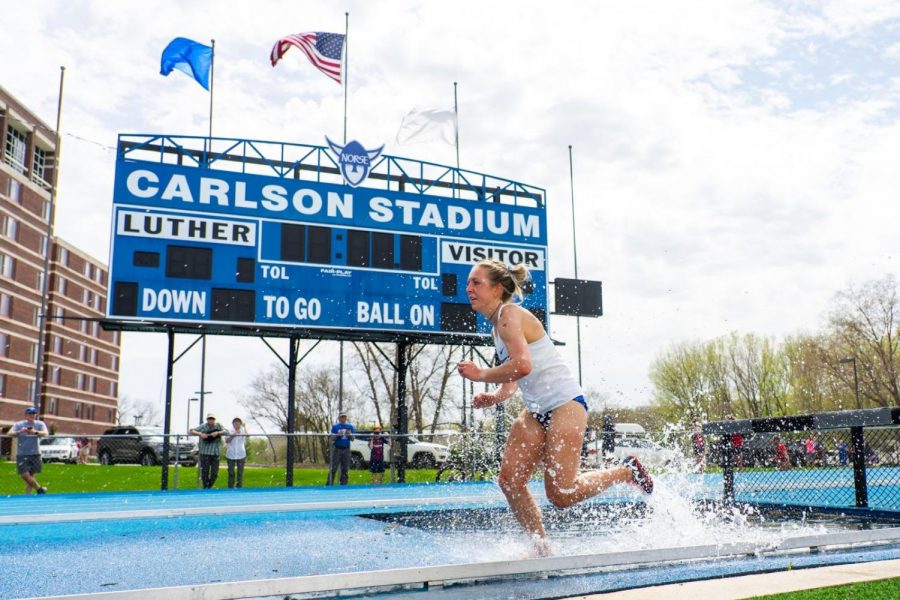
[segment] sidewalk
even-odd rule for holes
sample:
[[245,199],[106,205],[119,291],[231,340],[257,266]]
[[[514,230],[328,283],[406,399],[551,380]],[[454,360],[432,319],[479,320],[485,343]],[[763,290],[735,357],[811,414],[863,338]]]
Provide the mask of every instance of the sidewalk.
[[900,559],[832,566],[725,578],[659,586],[609,593],[575,597],[569,600],[660,600],[689,598],[708,600],[739,600],[762,595],[773,594],[900,577]]

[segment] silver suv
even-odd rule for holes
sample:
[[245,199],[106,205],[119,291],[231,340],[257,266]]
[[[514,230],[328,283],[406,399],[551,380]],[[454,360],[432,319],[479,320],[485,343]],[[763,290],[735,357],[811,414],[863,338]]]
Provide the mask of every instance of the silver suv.
[[[164,435],[162,427],[120,426],[106,430],[97,447],[97,457],[101,465],[110,465],[118,463],[136,463],[146,466],[161,464]],[[191,466],[196,464],[199,451],[198,445],[194,436],[181,436],[176,447],[176,437],[170,437],[169,458],[170,462],[174,462],[177,453],[179,463]]]

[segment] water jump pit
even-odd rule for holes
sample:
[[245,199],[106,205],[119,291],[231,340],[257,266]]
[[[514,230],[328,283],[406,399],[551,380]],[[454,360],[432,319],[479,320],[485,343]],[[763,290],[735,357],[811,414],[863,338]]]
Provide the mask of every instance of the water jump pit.
[[694,475],[659,476],[655,493],[647,498],[625,485],[572,509],[555,510],[544,502],[540,481],[532,489],[542,502],[554,556],[531,558],[531,544],[513,521],[500,490],[493,482],[282,489],[50,495],[1,499],[5,509],[0,517],[0,598],[69,597],[136,598],[290,598],[361,595],[383,597],[423,593],[448,597],[540,598],[565,596],[782,569],[900,558],[900,522],[799,514],[785,519],[744,506],[725,508],[710,498],[721,477]]

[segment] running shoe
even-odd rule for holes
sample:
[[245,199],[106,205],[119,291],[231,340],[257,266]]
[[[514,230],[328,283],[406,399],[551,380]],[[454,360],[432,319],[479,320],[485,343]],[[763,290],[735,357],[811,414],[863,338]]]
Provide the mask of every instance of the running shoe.
[[632,479],[631,483],[642,490],[647,494],[651,494],[653,490],[653,481],[649,474],[640,462],[636,456],[632,455],[625,458],[622,464],[631,470]]
[[36,493],[39,494],[46,494],[47,492],[47,488],[44,486],[40,486],[42,487],[37,488]]

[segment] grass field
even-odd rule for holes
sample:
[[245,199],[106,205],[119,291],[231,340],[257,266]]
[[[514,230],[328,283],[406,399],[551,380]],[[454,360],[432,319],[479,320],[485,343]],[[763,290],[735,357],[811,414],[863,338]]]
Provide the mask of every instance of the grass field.
[[[48,488],[48,493],[67,493],[90,492],[151,491],[160,489],[161,467],[144,467],[137,465],[124,465],[102,466],[96,464],[78,465],[51,463],[43,465],[43,471],[37,478],[40,483]],[[284,467],[246,467],[244,474],[244,487],[250,488],[285,487],[286,471]],[[24,481],[17,475],[15,462],[0,462],[0,496],[24,494]],[[316,486],[325,484],[328,472],[326,468],[294,468],[294,486]],[[178,489],[197,489],[197,467],[178,467]],[[436,473],[435,469],[406,469],[406,479],[407,483],[434,482]],[[350,470],[349,484],[371,484],[371,474],[366,470]],[[220,468],[215,488],[227,488],[227,471],[224,464]],[[176,489],[174,481],[174,469],[169,466],[169,489]],[[385,473],[385,480],[389,480],[389,473]]]
[[861,583],[780,594],[755,597],[751,600],[887,600],[900,598],[900,577],[873,582]]

